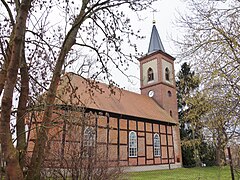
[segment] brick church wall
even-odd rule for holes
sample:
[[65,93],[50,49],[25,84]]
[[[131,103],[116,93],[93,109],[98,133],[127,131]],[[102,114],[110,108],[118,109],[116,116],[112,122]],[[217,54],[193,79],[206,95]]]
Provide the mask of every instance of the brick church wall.
[[[106,153],[108,160],[112,165],[117,163],[121,166],[132,166],[155,165],[174,163],[176,162],[176,156],[174,151],[175,141],[173,137],[173,130],[175,126],[168,125],[159,121],[144,120],[140,118],[138,119],[111,117],[111,114],[100,115],[96,115],[96,113],[92,113],[91,117],[89,118],[89,122],[85,122],[85,127],[90,126],[94,127],[96,132],[96,147],[99,149],[97,153]],[[50,129],[49,147],[49,151],[46,162],[52,161],[58,155],[62,153],[68,154],[71,150],[71,146],[76,147],[81,146],[82,139],[81,134],[82,130],[82,126],[75,123],[64,125],[64,120],[59,116],[59,124]],[[128,147],[129,139],[129,132],[134,131],[137,133],[137,157],[129,157]],[[161,156],[154,156],[154,134],[158,133],[160,137]],[[29,138],[28,151],[30,155],[34,146],[34,142],[36,138],[36,134],[35,130],[31,130]],[[81,116],[81,113],[76,113],[75,111],[74,116],[78,121],[82,118],[77,118],[77,116]],[[73,128],[80,133],[68,132],[73,126],[77,126]],[[66,112],[62,112],[62,114],[66,115]],[[54,119],[58,118],[56,114]],[[34,122],[31,126],[34,127]]]

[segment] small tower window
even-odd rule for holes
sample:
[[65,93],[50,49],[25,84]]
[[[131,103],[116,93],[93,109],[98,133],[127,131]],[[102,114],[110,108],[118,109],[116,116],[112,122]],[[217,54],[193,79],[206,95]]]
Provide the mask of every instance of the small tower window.
[[168,96],[171,97],[172,95],[171,91],[168,91]]
[[153,69],[151,68],[149,68],[147,72],[148,74],[148,81],[153,81],[154,80],[154,76]]
[[170,109],[170,116],[173,117],[172,111]]
[[168,81],[170,81],[170,72],[168,68],[166,68],[165,71],[165,79]]

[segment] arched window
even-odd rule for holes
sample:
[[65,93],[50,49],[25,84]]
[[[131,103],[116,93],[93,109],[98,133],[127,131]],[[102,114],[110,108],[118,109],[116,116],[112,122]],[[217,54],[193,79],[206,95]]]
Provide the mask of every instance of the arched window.
[[132,131],[129,133],[129,157],[137,157],[137,137],[136,132]]
[[168,96],[171,97],[172,95],[171,91],[168,91]]
[[159,134],[154,134],[154,156],[160,156],[161,155],[160,150],[160,139]]
[[148,74],[148,81],[153,81],[154,80],[154,76],[153,69],[150,67],[147,72]]
[[170,115],[172,118],[173,114],[172,116],[172,111],[170,109]]
[[170,72],[168,68],[166,68],[165,71],[165,79],[168,81],[170,81]]
[[95,146],[95,135],[96,137],[94,129],[91,127],[87,127],[86,129],[85,127],[83,141],[83,145],[86,147],[90,147]]

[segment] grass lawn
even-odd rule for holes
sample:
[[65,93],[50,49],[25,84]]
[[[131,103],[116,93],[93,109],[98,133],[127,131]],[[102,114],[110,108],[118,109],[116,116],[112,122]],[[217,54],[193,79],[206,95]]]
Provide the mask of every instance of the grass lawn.
[[181,168],[170,170],[160,170],[154,171],[138,172],[128,173],[126,179],[133,180],[231,180],[230,168],[228,167],[202,167],[198,168]]

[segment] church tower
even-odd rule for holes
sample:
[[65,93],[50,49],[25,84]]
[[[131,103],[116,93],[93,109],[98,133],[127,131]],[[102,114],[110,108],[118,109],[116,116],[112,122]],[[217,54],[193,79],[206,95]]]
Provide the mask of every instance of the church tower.
[[141,94],[146,95],[152,98],[166,111],[178,122],[177,98],[176,95],[176,88],[174,72],[174,62],[175,58],[165,52],[163,45],[154,22],[153,25],[151,35],[148,52],[147,54],[139,59],[140,63]]

